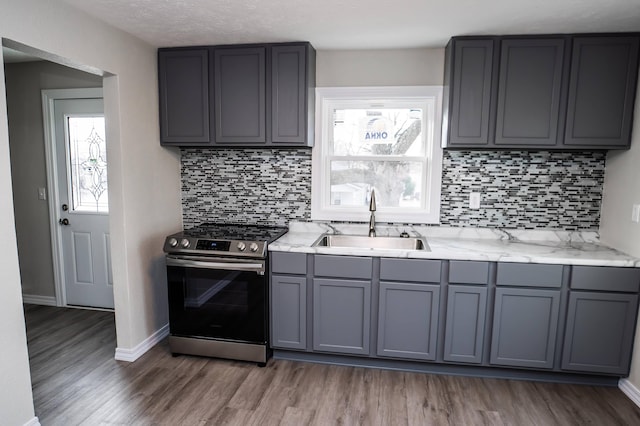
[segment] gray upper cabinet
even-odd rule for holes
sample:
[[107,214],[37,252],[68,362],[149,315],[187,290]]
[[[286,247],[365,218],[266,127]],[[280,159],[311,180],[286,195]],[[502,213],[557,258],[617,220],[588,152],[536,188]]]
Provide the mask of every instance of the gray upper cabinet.
[[193,49],[161,49],[158,53],[160,118],[161,132],[161,145],[207,145],[210,140],[209,77],[208,48],[195,48]]
[[234,145],[238,144],[245,145],[266,144],[266,47],[244,47],[242,48],[217,48],[213,50],[214,58],[213,64],[215,135],[215,144]]
[[222,147],[308,147],[313,146],[315,106],[315,50],[308,42],[292,43],[188,48],[168,48],[159,50],[159,76],[161,143],[168,145]]
[[499,146],[511,147],[534,146],[553,146],[557,144],[560,119],[560,98],[562,86],[565,39],[503,39],[501,44],[500,67],[498,89],[495,144]]
[[274,45],[271,50],[271,143],[277,145],[311,146],[313,141],[314,123],[314,110],[312,106],[315,102],[315,52],[308,43],[278,46]]
[[444,98],[445,102],[444,115],[445,125],[443,129],[447,131],[443,136],[449,146],[470,146],[487,147],[490,143],[490,112],[492,92],[492,81],[493,77],[495,40],[491,38],[474,40],[452,40],[447,46],[445,54],[446,65]]
[[567,118],[564,140],[566,146],[580,146],[596,148],[629,148],[638,71],[638,37],[629,37],[611,36],[609,37],[576,37],[573,42],[571,65],[571,74],[568,97]]
[[451,40],[446,49],[443,106],[443,136],[446,147],[452,149],[501,149],[584,150],[629,148],[638,75],[639,39],[638,33],[593,35],[481,37],[456,37]]

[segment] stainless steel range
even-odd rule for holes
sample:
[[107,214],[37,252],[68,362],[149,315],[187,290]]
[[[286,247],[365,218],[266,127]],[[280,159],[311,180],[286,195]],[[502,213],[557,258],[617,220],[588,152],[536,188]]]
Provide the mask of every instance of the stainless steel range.
[[169,343],[172,354],[188,354],[251,361],[264,365],[269,357],[269,349],[267,249],[268,244],[286,233],[288,228],[256,225],[206,223],[167,237],[164,245],[167,266],[170,332]]

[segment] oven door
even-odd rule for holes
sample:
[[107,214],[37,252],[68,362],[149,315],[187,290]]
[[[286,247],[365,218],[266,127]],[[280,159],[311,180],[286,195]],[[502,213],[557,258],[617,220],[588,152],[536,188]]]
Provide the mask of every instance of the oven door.
[[266,344],[268,325],[266,304],[267,296],[266,263],[264,259],[253,260],[212,257],[178,256],[166,256],[167,267],[170,331],[172,336],[194,337]]

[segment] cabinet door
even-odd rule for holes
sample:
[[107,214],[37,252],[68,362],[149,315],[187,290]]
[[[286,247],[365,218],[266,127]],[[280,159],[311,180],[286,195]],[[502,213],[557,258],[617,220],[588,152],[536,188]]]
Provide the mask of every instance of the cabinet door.
[[563,76],[564,39],[503,39],[501,48],[495,144],[501,146],[532,147],[553,146],[557,144],[560,110],[560,99]]
[[629,146],[638,68],[638,37],[575,37],[573,47],[569,85],[567,117],[564,141],[564,145],[609,148],[624,148]]
[[193,49],[181,50],[162,50],[158,51],[159,93],[161,137],[162,145],[189,145],[210,144],[209,81],[208,49]]
[[294,145],[306,145],[307,89],[307,72],[306,67],[307,45],[295,45],[293,46],[272,46],[271,54],[271,140],[273,144]]
[[570,295],[562,362],[562,369],[586,372],[607,373],[624,376],[628,375],[638,306],[638,296],[634,294],[619,294],[588,292],[572,292]]
[[331,279],[313,279],[313,349],[319,351],[353,354],[368,355],[370,351],[370,326],[371,282]]
[[384,356],[426,360],[435,360],[436,355],[440,286],[436,285],[381,282],[380,287],[377,355]]
[[452,48],[452,71],[450,87],[451,105],[449,110],[450,120],[448,146],[484,146],[489,144],[490,108],[493,68],[494,40],[459,40],[454,42],[447,48]]
[[271,342],[272,347],[277,348],[299,349],[303,350],[307,348],[307,338],[306,340],[307,328],[306,324],[307,312],[306,308],[307,300],[307,284],[306,277],[302,276],[289,276],[273,275],[271,279],[271,325],[272,329]]
[[266,69],[265,54],[266,50],[263,46],[254,48],[223,48],[214,50],[214,88],[215,144],[242,145],[266,144]]
[[558,320],[560,291],[554,290],[543,290],[523,288],[500,288],[496,289],[490,364],[548,369],[553,367]]
[[445,337],[444,360],[456,362],[474,363],[478,364],[482,362],[487,296],[487,288],[475,286],[449,285],[448,291]]

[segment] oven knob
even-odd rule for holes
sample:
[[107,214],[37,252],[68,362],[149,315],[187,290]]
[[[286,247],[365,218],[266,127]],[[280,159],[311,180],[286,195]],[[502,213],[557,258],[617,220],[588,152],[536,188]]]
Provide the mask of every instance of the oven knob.
[[181,240],[180,245],[184,248],[188,248],[190,244],[190,241],[187,239],[185,238]]
[[253,241],[250,245],[250,251],[253,252],[257,252],[258,248],[258,245],[254,242]]
[[243,242],[238,242],[237,247],[239,251],[244,251],[246,247],[245,243]]
[[168,240],[168,244],[172,247],[176,247],[178,244],[178,240],[175,238],[171,238]]

